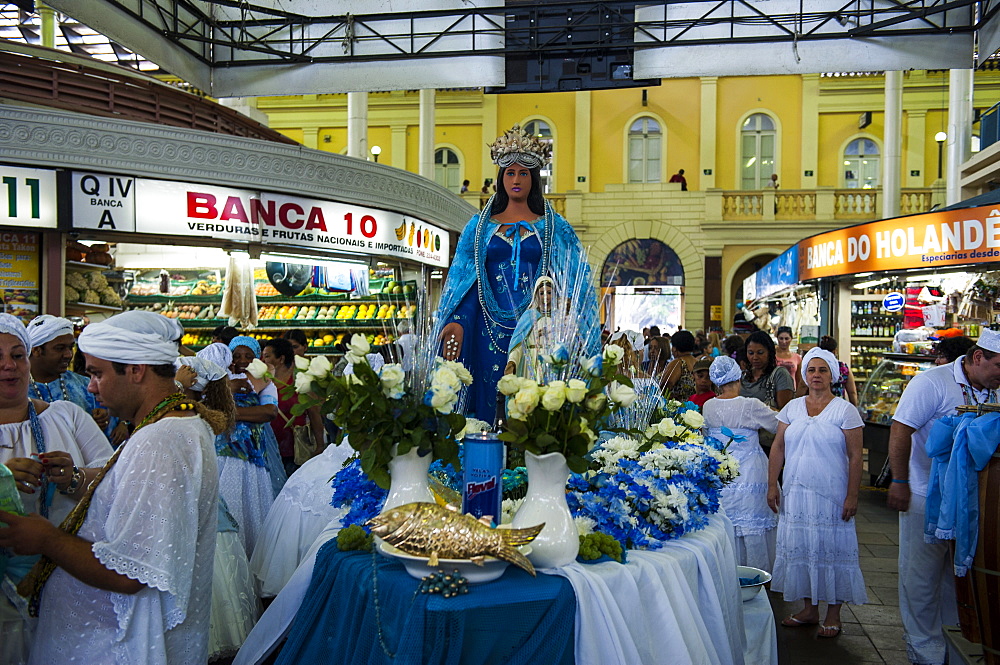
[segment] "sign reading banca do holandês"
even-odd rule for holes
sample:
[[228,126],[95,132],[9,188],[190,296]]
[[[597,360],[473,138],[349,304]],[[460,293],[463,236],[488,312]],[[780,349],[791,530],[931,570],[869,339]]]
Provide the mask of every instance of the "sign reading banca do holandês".
[[395,257],[436,266],[447,267],[450,248],[449,234],[441,228],[402,214],[350,204],[234,188],[89,173],[73,172],[73,228],[218,239]]

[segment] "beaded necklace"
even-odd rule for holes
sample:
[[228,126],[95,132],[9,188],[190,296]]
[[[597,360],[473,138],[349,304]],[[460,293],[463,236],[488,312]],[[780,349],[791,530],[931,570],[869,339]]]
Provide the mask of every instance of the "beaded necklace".
[[[28,403],[28,414],[29,424],[34,441],[37,453],[40,455],[46,453],[46,446],[44,434],[33,402],[29,398]],[[40,514],[47,519],[49,512],[49,502],[50,504],[48,473],[43,473],[41,477],[39,488],[39,508]]]
[[[133,437],[118,447],[87,488],[85,494],[64,520],[59,529],[71,535],[76,535],[84,523],[96,489],[116,462]],[[28,608],[30,616],[37,618],[41,594],[45,584],[57,566],[50,558],[43,556],[32,568],[18,585],[18,594],[28,598]],[[184,411],[196,409],[192,400],[182,393],[173,393],[161,400],[139,423],[133,433],[159,420],[171,411],[177,410]]]
[[[48,402],[52,402],[52,392],[47,383],[36,382],[32,379],[29,385],[29,396]],[[61,373],[58,379],[62,400],[69,400],[66,383],[65,373]],[[40,390],[40,386],[45,386],[48,398],[42,397]]]
[[[493,326],[508,330],[508,335],[515,329],[517,320],[527,307],[531,299],[530,295],[524,302],[515,304],[513,313],[499,306],[492,289],[487,284],[485,272],[485,248],[487,243],[486,228],[491,216],[492,206],[496,195],[493,194],[479,216],[476,230],[475,253],[475,266],[476,270],[478,298],[487,323],[487,332],[496,349],[502,349],[496,335],[502,336],[503,332],[494,333]],[[541,227],[536,231],[542,248],[542,256],[535,274],[532,284],[542,275],[547,274],[552,242],[552,231],[554,227],[554,211],[546,200],[544,216],[539,223]]]

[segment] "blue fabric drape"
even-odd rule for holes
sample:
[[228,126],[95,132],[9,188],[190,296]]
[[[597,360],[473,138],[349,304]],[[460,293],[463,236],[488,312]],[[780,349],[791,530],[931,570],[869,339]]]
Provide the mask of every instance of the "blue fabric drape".
[[971,413],[955,416],[946,416],[934,423],[925,447],[932,462],[925,516],[925,538],[930,542],[937,540],[955,540],[955,575],[964,576],[972,564],[978,542],[979,518],[979,485],[978,472],[985,468],[1000,442],[1000,413],[992,413],[977,417]]
[[[511,565],[497,581],[472,586],[469,593],[445,600],[441,595],[416,593],[419,581],[410,577],[398,562],[366,552],[339,552],[335,541],[328,542],[317,555],[312,581],[277,661],[278,665],[300,665],[331,662],[340,665],[427,665],[572,664],[574,660],[575,597],[570,583],[564,577],[544,575],[533,578]],[[373,588],[373,573],[377,569],[377,602]]]

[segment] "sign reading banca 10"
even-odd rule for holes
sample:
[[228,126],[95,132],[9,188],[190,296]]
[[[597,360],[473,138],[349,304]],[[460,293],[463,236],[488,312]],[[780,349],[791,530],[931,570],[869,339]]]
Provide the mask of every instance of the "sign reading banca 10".
[[343,203],[225,187],[77,172],[73,174],[73,226],[77,228],[206,238],[341,251],[401,258],[436,266],[447,267],[450,243],[447,231],[418,219],[392,212]]

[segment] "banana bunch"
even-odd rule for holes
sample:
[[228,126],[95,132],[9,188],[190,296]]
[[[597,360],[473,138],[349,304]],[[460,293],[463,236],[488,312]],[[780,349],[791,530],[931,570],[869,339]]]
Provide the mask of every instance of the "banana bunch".
[[201,279],[191,291],[191,295],[216,295],[220,293],[222,289],[222,286],[218,284],[211,284],[207,281]]
[[394,229],[397,240],[402,240],[405,234],[406,230],[406,223],[404,219],[400,227]]

